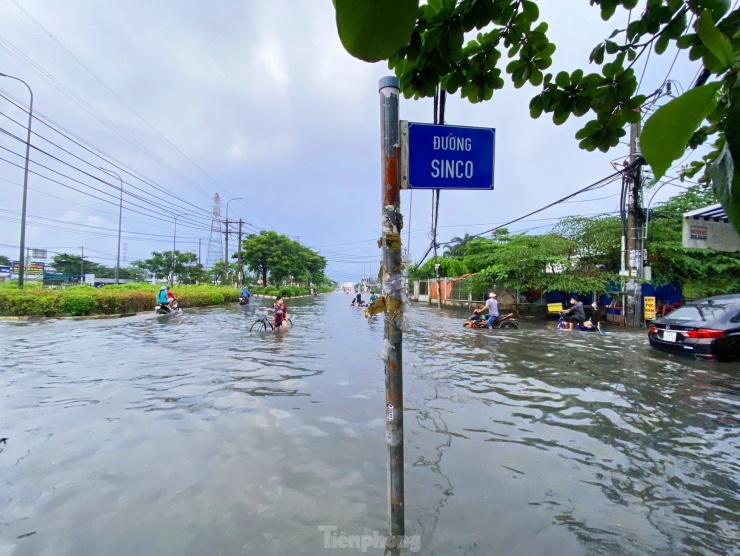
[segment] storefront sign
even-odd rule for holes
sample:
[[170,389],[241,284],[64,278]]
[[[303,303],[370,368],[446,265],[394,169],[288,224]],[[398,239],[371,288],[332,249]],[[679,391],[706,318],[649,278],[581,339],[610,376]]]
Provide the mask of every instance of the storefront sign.
[[644,320],[654,320],[656,316],[656,298],[653,296],[647,296],[643,298],[644,300]]

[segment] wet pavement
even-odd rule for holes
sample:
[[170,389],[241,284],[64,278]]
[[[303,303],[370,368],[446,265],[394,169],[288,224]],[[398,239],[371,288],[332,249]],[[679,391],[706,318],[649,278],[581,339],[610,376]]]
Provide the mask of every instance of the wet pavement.
[[[368,324],[359,308],[349,307],[350,295],[331,294],[287,302],[295,326],[284,333],[249,333],[257,305],[199,309],[161,318],[147,315],[115,320],[0,322],[0,436],[9,438],[0,451],[0,555],[43,555],[362,554],[362,547],[346,547],[364,537],[366,553],[384,553],[373,544],[387,529],[385,414],[381,319]],[[608,327],[606,335],[556,331],[553,323],[524,321],[522,331],[463,329],[465,313],[415,306],[409,309],[410,331],[404,335],[406,526],[410,553],[447,555],[736,554],[739,532],[740,365],[680,359],[650,350],[645,333]]]

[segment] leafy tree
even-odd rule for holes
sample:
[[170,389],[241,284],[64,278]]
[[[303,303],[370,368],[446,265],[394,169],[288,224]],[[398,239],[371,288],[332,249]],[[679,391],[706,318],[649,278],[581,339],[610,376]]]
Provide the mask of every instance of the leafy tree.
[[[458,277],[469,273],[468,269],[465,263],[461,258],[445,256],[438,259],[440,277]],[[436,278],[437,275],[435,271],[433,259],[429,259],[422,266],[410,266],[409,271],[409,278],[413,280],[416,279],[427,279]]]
[[[211,280],[219,282],[224,280],[224,272],[225,260],[218,260],[212,267],[208,273]],[[233,262],[229,264],[227,279],[227,284],[235,283],[238,275],[238,262]]]
[[683,213],[716,203],[713,191],[695,186],[659,205],[652,211],[650,216],[646,246],[648,252],[647,261],[652,266],[654,282],[661,283],[679,282],[687,290],[703,296],[712,294],[740,292],[740,254],[719,252],[708,250],[684,249],[682,243]]
[[10,266],[11,264],[11,262],[9,258],[5,256],[0,255],[0,265],[6,266]]
[[152,257],[142,261],[136,261],[131,265],[140,269],[144,269],[158,279],[166,278],[173,285],[176,276],[181,283],[189,283],[206,280],[206,274],[201,264],[198,263],[196,254],[188,252],[184,253],[176,250],[174,251],[156,252],[152,252]]
[[321,279],[326,265],[326,259],[319,254],[282,234],[272,231],[262,231],[258,234],[251,234],[243,240],[242,251],[242,258],[249,269],[261,275],[263,284],[267,285],[269,276],[273,282],[280,283],[289,278],[309,284]]
[[[72,276],[79,276],[81,272],[86,273],[93,274],[97,277],[108,278],[113,278],[115,275],[115,269],[89,260],[80,256],[66,253],[59,253],[52,258],[51,262],[51,266],[57,273]],[[120,273],[119,277],[124,277]]]
[[483,269],[467,280],[466,287],[473,292],[482,292],[497,286],[505,287],[518,291],[525,291],[529,289],[560,290],[572,292],[607,291],[610,275],[599,271],[594,267],[581,264],[580,259],[573,257],[577,250],[577,243],[556,233],[533,236],[524,233],[503,237],[497,242],[491,242],[487,244],[492,264]]
[[[604,152],[618,145],[627,124],[639,122],[646,96],[637,94],[638,82],[633,66],[652,49],[660,56],[670,45],[689,50],[689,58],[698,63],[698,77],[693,87],[657,110],[647,121],[641,139],[642,152],[658,179],[687,148],[695,148],[713,138],[711,151],[688,169],[691,176],[704,169],[703,182],[712,179],[713,187],[735,227],[740,230],[740,129],[740,9],[730,12],[731,0],[648,0],[642,13],[622,29],[617,29],[591,51],[590,62],[601,67],[599,72],[586,73],[581,69],[548,73],[556,47],[548,38],[548,23],[539,21],[539,7],[533,0],[431,0],[419,7],[419,0],[335,0],[338,33],[346,49],[354,56],[370,62],[386,60],[398,77],[405,97],[432,97],[439,87],[451,94],[458,92],[472,103],[488,100],[505,85],[505,73],[517,89],[528,83],[542,90],[530,101],[530,113],[535,119],[547,112],[559,126],[571,116],[592,118],[575,134],[581,148],[591,151],[598,149]],[[620,9],[633,10],[639,0],[590,0],[590,4],[599,6],[602,19],[608,20]]]
[[465,233],[463,238],[457,237],[453,237],[448,244],[444,247],[444,255],[451,256],[459,256],[464,250],[467,243],[474,238],[467,233]]
[[589,265],[594,266],[603,265],[612,270],[618,270],[621,266],[621,240],[622,228],[621,219],[615,216],[589,217],[572,216],[561,219],[552,231],[557,233],[573,242],[574,250],[570,255],[578,257],[579,263],[583,266]]

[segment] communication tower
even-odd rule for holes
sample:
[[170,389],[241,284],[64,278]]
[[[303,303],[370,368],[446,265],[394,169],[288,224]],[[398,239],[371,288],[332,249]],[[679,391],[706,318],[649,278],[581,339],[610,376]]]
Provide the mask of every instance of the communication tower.
[[206,268],[211,269],[219,261],[223,258],[224,249],[222,241],[224,236],[222,226],[222,222],[220,216],[220,197],[217,192],[214,197],[214,201],[212,222],[210,232],[206,262]]

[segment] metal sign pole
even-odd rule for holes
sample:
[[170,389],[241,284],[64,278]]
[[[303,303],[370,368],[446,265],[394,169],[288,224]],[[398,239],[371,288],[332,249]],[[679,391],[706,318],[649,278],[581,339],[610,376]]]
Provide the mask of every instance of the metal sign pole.
[[389,523],[389,535],[394,536],[404,535],[404,479],[402,361],[402,331],[400,327],[403,316],[402,292],[403,288],[401,239],[402,217],[400,206],[400,158],[399,105],[400,83],[397,77],[390,76],[380,79],[379,90],[381,107],[382,187],[382,263],[384,312],[384,344],[383,357],[385,364],[386,410],[386,437],[388,449]]

